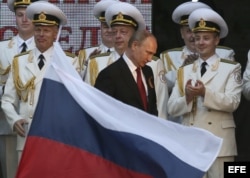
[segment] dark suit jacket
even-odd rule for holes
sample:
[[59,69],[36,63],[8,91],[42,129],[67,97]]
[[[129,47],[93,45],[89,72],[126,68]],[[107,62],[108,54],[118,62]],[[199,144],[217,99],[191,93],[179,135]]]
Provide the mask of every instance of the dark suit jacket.
[[[135,107],[143,110],[143,105],[140,96],[136,81],[135,81],[131,72],[128,66],[122,57],[104,69],[100,72],[96,80],[95,87],[100,90],[113,97],[125,103]],[[157,116],[158,114],[156,103],[156,97],[154,85],[154,79],[152,69],[148,66],[142,67],[142,71],[145,77],[147,85],[148,91],[148,113],[153,114]]]

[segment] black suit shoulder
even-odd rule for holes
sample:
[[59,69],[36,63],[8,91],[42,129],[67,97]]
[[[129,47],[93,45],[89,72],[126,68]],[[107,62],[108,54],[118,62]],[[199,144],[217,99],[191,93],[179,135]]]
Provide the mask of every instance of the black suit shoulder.
[[105,68],[99,73],[95,82],[95,83],[94,87],[112,96],[114,95],[116,82],[119,81],[121,70],[121,64],[119,64],[121,59],[118,59],[118,60],[111,64]]

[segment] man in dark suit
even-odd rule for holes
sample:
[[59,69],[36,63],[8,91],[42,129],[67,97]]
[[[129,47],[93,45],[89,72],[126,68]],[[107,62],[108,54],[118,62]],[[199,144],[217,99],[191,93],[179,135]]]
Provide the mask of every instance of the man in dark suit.
[[[155,37],[151,33],[146,30],[140,30],[135,32],[128,42],[128,47],[122,57],[112,64],[101,71],[98,76],[96,80],[95,87],[99,89],[109,95],[125,103],[147,112],[151,114],[157,115],[158,113],[156,103],[156,97],[154,85],[154,80],[153,73],[151,67],[147,66],[146,63],[150,62],[157,49],[157,42]],[[138,85],[141,80],[143,85],[139,86]],[[141,91],[140,87],[145,88]],[[140,79],[137,78],[140,77]]]

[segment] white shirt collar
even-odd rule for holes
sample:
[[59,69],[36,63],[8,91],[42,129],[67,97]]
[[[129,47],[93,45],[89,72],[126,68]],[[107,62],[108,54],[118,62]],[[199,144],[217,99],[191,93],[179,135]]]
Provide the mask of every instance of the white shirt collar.
[[[213,55],[206,60],[205,62],[207,62],[207,65],[210,66],[215,63],[215,61],[220,57],[216,54]],[[205,61],[200,58],[199,59],[199,66],[201,66],[201,64]]]
[[49,61],[50,61],[51,57],[52,57],[53,53],[54,46],[51,46],[49,49],[42,53],[36,48],[35,49],[35,56],[34,54],[36,60],[37,59],[38,61],[38,57],[41,55],[39,54],[43,54],[44,57],[46,62]]
[[17,36],[18,47],[21,48],[22,48],[23,41],[24,42],[25,42],[27,46],[27,47],[31,44],[34,39],[34,37],[32,37],[28,39],[25,41],[18,35]]
[[132,61],[128,58],[126,54],[124,52],[123,57],[123,58],[128,66],[131,72],[133,73],[137,68]]

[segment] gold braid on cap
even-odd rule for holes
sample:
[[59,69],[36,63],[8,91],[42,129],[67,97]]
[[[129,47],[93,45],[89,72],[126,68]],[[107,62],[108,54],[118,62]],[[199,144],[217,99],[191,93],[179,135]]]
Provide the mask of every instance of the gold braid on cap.
[[122,23],[128,24],[134,26],[137,30],[138,26],[138,25],[136,21],[130,16],[122,14],[122,12],[117,13],[119,14],[113,16],[113,18],[110,22],[111,25],[115,24],[119,24],[119,22]]
[[29,93],[30,93],[30,105],[33,105],[35,85],[34,86],[34,81],[36,77],[34,76],[24,85],[19,76],[19,70],[18,57],[16,56],[13,60],[13,74],[14,84],[16,88],[17,94],[19,97],[23,102],[27,102]]
[[212,22],[208,21],[205,21],[205,20],[201,18],[200,21],[196,22],[195,26],[192,30],[193,32],[204,31],[210,31],[220,33],[220,27],[216,24]]
[[32,2],[29,0],[16,0],[16,2],[14,2],[14,7],[15,7],[23,5],[28,5]]
[[182,25],[188,25],[188,19],[189,15],[184,15],[182,16],[181,16],[179,24]]
[[182,20],[180,21],[180,25],[188,25],[188,19],[184,20]]
[[40,23],[50,25],[59,25],[60,21],[58,18],[52,15],[46,14],[43,12],[39,13],[41,14],[36,14],[34,15],[34,19],[31,21],[36,24],[36,23],[38,24]]
[[100,22],[106,22],[105,15],[105,11],[104,11],[102,12],[101,12],[98,18]]

